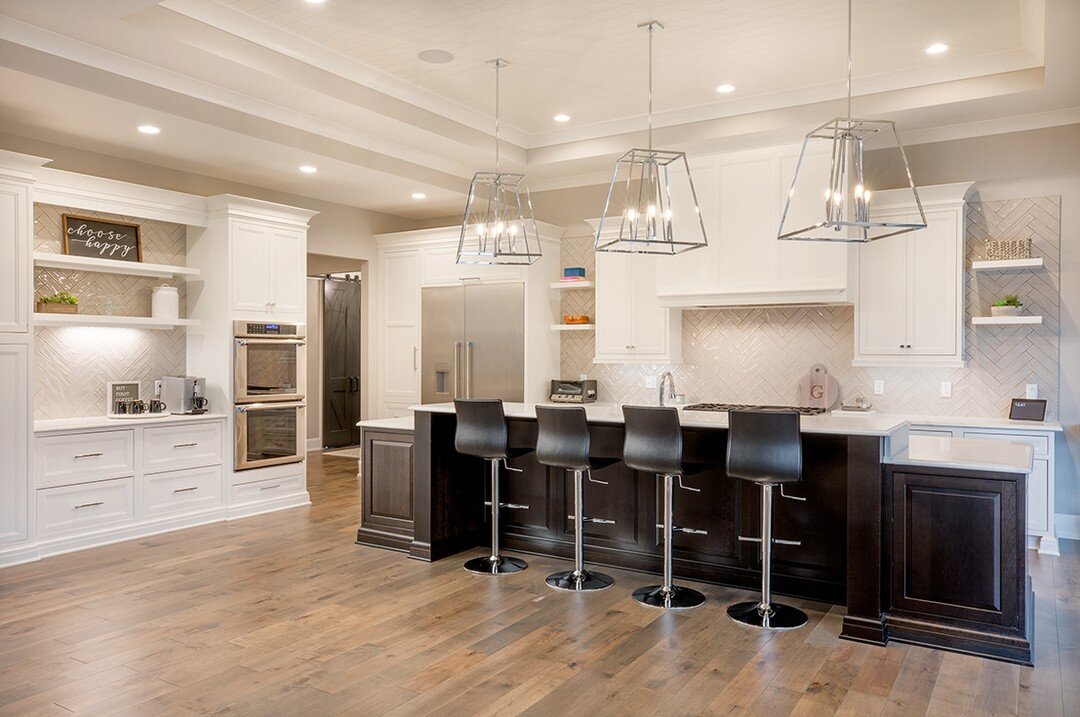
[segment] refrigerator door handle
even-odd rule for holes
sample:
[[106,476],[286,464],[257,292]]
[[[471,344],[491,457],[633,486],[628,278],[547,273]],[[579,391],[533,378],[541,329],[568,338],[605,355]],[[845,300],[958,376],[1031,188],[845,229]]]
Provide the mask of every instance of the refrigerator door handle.
[[453,389],[452,394],[454,399],[460,398],[459,393],[461,379],[461,363],[460,356],[462,345],[462,341],[453,341],[453,376],[452,374]]
[[474,342],[470,340],[465,342],[465,398],[473,398],[472,393],[472,385],[473,379],[472,374],[473,354]]

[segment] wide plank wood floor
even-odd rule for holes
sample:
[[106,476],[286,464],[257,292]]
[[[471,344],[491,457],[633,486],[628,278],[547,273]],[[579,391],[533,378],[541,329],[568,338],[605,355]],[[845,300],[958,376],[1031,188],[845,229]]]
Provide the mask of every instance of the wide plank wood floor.
[[614,569],[614,588],[585,596],[549,590],[542,578],[565,563],[532,556],[526,572],[498,579],[469,575],[455,558],[430,565],[353,543],[359,510],[355,460],[315,456],[310,467],[312,506],[65,555],[0,571],[0,715],[423,715],[697,715],[701,714],[1080,715],[1080,555],[1074,545],[1060,558],[1031,557],[1037,600],[1035,669],[902,645],[880,648],[838,640],[842,608],[795,600],[811,617],[810,625],[795,632],[767,634],[733,625],[723,607],[749,593],[711,585],[696,585],[710,598],[705,607],[680,615],[640,608],[628,595],[648,577]]

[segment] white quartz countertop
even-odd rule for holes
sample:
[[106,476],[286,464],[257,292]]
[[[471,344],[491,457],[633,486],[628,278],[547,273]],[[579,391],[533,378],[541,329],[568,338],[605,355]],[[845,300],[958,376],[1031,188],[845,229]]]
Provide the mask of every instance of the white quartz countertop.
[[[815,416],[802,416],[801,425],[803,433],[866,436],[889,436],[906,429],[909,423],[906,417],[887,414],[851,417],[834,414],[824,414]],[[681,426],[695,428],[728,428],[728,416],[726,412],[684,411],[680,406],[674,406],[679,409]],[[623,423],[621,404],[597,403],[584,404],[588,422]],[[558,405],[563,406],[567,404],[539,404],[505,403],[503,408],[508,418],[535,418],[535,405]],[[443,413],[454,413],[453,403],[413,405],[409,410]]]
[[1033,449],[1030,443],[982,439],[971,439],[912,435],[909,439],[908,447],[887,458],[884,462],[897,465],[929,466],[988,471],[1021,472],[1030,473],[1033,465]]
[[226,414],[210,413],[202,414],[177,415],[131,418],[120,419],[103,416],[95,416],[37,420],[34,421],[34,433],[38,433],[109,428],[122,428],[140,426],[173,425],[192,422],[226,419]]
[[402,430],[414,430],[414,419],[411,415],[407,417],[372,419],[359,421],[356,425],[362,428],[373,429]]
[[1063,428],[1059,421],[1034,421],[1012,420],[1004,418],[924,415],[907,415],[906,417],[912,424],[936,426],[950,426],[974,428],[999,429],[1036,431],[1049,431],[1062,432]]

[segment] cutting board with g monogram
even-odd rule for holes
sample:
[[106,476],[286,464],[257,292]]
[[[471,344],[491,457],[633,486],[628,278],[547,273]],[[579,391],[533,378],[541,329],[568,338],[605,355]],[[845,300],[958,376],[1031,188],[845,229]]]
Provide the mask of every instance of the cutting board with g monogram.
[[826,367],[821,364],[815,364],[810,370],[799,382],[798,387],[799,406],[831,409],[837,402],[840,394],[839,385],[835,378],[828,374]]

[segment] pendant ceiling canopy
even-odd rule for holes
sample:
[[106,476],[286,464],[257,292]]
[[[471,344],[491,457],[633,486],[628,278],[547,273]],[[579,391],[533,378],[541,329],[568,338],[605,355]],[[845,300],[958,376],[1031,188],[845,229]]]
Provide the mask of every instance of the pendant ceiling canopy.
[[475,173],[470,185],[458,246],[456,262],[460,264],[515,265],[531,264],[541,257],[541,247],[525,175],[521,173],[504,173],[500,171],[499,134],[499,70],[510,63],[505,59],[497,58],[487,62],[495,68],[495,170]]
[[[889,120],[854,119],[851,112],[852,36],[852,0],[848,0],[848,17],[847,117],[834,119],[806,135],[781,219],[778,240],[846,242],[863,243],[926,227],[926,219],[895,124]],[[890,172],[900,167],[919,214],[898,216],[872,216],[872,179]],[[804,171],[810,159],[832,150],[826,174]],[[873,149],[874,167],[867,167],[866,150]],[[813,212],[793,211],[793,206],[817,208]]]
[[706,246],[707,240],[701,213],[685,153],[652,149],[653,84],[652,79],[653,54],[652,45],[653,33],[664,28],[658,20],[651,20],[637,25],[648,32],[649,72],[648,149],[633,148],[617,159],[603,212],[598,226],[594,249],[599,252],[636,253],[671,255]]

